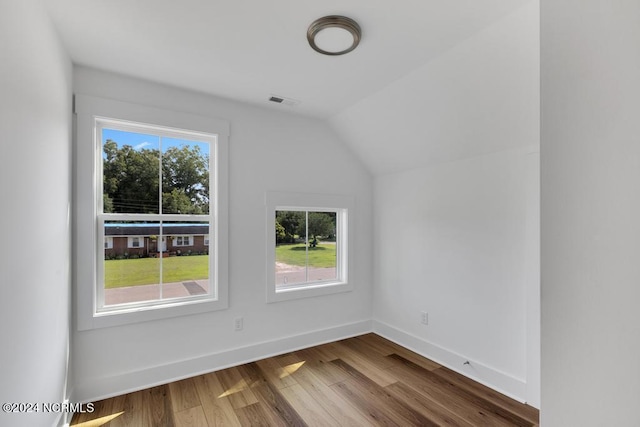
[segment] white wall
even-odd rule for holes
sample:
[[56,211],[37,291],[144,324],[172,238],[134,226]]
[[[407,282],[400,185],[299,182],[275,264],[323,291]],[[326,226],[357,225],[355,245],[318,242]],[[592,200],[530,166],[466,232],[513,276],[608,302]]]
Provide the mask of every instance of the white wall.
[[[74,74],[74,92],[223,118],[230,122],[230,185],[229,189],[230,241],[230,309],[222,311],[90,331],[75,332],[74,365],[77,381],[75,396],[80,399],[90,399],[206,371],[287,350],[370,330],[372,290],[371,281],[372,259],[372,181],[369,174],[331,130],[323,122],[168,87],[84,68],[76,68]],[[353,292],[272,304],[265,304],[265,217],[264,196],[266,191],[286,191],[354,195],[356,204],[355,259],[350,260],[350,275],[355,287]],[[233,332],[233,318],[244,315],[244,331]]]
[[542,115],[541,153],[542,201],[542,426],[636,426],[639,420],[637,406],[640,393],[640,241],[640,48],[640,4],[637,0],[593,1],[543,0],[541,9]]
[[[536,403],[537,395],[526,396],[527,364],[527,285],[538,289],[538,283],[529,280],[529,272],[538,268],[530,253],[536,251],[537,207],[533,205],[538,175],[536,147],[532,149],[517,149],[376,178],[375,187],[376,269],[375,273],[374,314],[376,330],[382,334],[519,399]],[[428,311],[429,325],[420,324],[420,311]],[[462,365],[467,359],[472,365]]]
[[[539,1],[533,0],[419,68],[330,119],[330,123],[375,174],[375,258],[374,330],[532,405],[540,406],[539,227],[539,103]],[[429,327],[418,323],[421,310],[429,311]],[[473,365],[461,365],[468,359]]]
[[[5,243],[0,260],[0,336],[2,340],[0,355],[0,402],[62,402],[66,396],[67,360],[69,337],[70,263],[70,239],[71,231],[69,213],[71,177],[71,63],[58,42],[57,35],[38,1],[23,0],[0,2],[0,126],[0,221],[3,225],[2,239]],[[45,413],[16,415],[0,412],[0,425],[51,425],[59,419],[58,413]]]

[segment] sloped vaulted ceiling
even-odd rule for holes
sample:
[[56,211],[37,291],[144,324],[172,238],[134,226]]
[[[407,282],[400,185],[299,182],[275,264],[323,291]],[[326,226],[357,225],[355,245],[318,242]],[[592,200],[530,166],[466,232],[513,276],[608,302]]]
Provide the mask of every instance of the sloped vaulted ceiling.
[[374,174],[384,174],[526,146],[536,147],[539,143],[539,7],[537,1],[529,3],[399,79],[354,104],[331,118],[330,123],[359,156]]
[[[43,0],[73,61],[79,64],[289,112],[328,120],[375,174],[414,166],[410,158],[423,157],[429,161],[442,161],[455,156],[446,153],[452,150],[460,155],[472,144],[459,142],[466,135],[492,131],[486,122],[491,120],[470,114],[478,106],[489,117],[492,107],[499,117],[504,110],[511,111],[510,103],[491,96],[491,89],[523,91],[519,83],[529,82],[531,76],[511,77],[509,73],[529,72],[519,68],[530,66],[531,42],[518,25],[531,26],[528,14],[537,13],[537,0],[400,0],[393,2],[382,0],[326,0],[318,3],[292,0],[181,0]],[[309,47],[306,40],[306,28],[315,19],[328,14],[343,14],[358,21],[363,31],[361,45],[348,55],[333,57],[320,55]],[[267,102],[272,93],[301,101],[295,108]],[[505,142],[491,141],[490,150],[506,146]],[[487,138],[476,138],[476,145],[485,144]],[[516,127],[512,116],[502,117]]]

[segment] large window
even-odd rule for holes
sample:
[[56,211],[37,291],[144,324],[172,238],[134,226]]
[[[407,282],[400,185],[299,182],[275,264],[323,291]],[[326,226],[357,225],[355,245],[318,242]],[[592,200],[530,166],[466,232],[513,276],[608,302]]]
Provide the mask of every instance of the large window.
[[[113,101],[87,97],[79,97],[77,154],[80,161],[93,156],[95,186],[79,185],[78,194],[83,200],[90,192],[93,206],[79,206],[78,296],[80,329],[113,325],[222,308],[227,307],[226,268],[226,169],[224,159],[226,155],[226,134],[214,133],[216,127],[202,118]],[[78,181],[92,170],[79,161],[77,168]],[[87,252],[89,240],[84,233],[98,237],[90,246],[95,250]],[[92,268],[83,267],[90,252],[93,256]],[[154,124],[134,120],[143,116],[145,120],[158,119]],[[203,235],[211,236],[209,244],[205,245]],[[97,233],[88,233],[90,225]]]
[[312,195],[284,193],[268,193],[266,197],[267,213],[267,301],[272,302],[352,290],[348,279],[349,213],[352,204],[351,198],[344,196]]
[[[214,287],[210,286],[210,277],[214,269],[208,251],[182,251],[187,247],[192,248],[194,233],[210,233],[215,206],[211,206],[212,172],[212,155],[215,149],[216,135],[191,132],[96,117],[96,137],[100,148],[102,185],[98,185],[98,223],[104,239],[127,241],[126,249],[119,245],[105,252],[98,268],[97,312],[108,312],[142,306],[153,306],[214,296]],[[162,243],[168,236],[172,236],[171,248]]]

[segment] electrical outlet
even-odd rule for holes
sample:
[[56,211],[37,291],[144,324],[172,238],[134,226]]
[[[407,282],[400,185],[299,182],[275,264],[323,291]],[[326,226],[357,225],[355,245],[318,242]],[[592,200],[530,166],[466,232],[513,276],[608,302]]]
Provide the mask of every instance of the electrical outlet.
[[234,321],[234,327],[235,331],[239,331],[243,329],[243,317],[236,317]]
[[421,323],[425,325],[428,325],[428,312],[424,311],[422,311],[421,314]]

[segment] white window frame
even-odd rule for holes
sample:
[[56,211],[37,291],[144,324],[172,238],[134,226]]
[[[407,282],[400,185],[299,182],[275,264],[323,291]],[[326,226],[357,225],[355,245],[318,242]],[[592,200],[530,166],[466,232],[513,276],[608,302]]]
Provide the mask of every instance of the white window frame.
[[111,236],[106,236],[104,242],[104,249],[113,249],[113,237]]
[[209,246],[209,234],[207,234],[203,236],[204,246]]
[[[144,248],[144,240],[145,242],[144,236],[128,236],[127,239],[127,248],[133,249],[137,249]],[[134,245],[135,239],[137,239],[138,245]]]
[[[228,147],[229,123],[221,119],[83,95],[75,95],[75,112],[77,116],[77,132],[75,140],[75,183],[76,215],[74,244],[77,249],[75,258],[77,321],[78,330],[86,330],[168,318],[228,308]],[[199,298],[173,299],[164,300],[154,304],[131,304],[107,310],[100,306],[103,291],[100,279],[104,260],[104,215],[102,211],[101,187],[102,183],[102,143],[97,135],[97,119],[104,121],[130,122],[137,125],[148,124],[152,127],[178,131],[178,136],[184,138],[186,133],[215,135],[215,140],[210,149],[212,187],[211,211],[209,215],[165,215],[163,221],[209,221],[211,233],[217,237],[211,241],[210,259],[210,281],[211,293]],[[122,220],[138,220],[140,215],[120,214]]]
[[[354,206],[353,197],[342,195],[331,195],[276,192],[267,192],[265,196],[266,216],[266,270],[267,280],[266,299],[268,303],[298,299],[352,291],[353,287],[352,280],[349,276],[349,264],[353,262],[353,257],[351,253],[353,234],[352,222]],[[275,223],[276,211],[287,211],[285,210],[317,212],[336,212],[337,275],[337,279],[318,282],[308,282],[280,288],[276,287],[275,268],[275,250],[276,246],[275,231]]]
[[[173,243],[172,243],[174,247],[190,247],[194,245],[194,236],[192,235],[181,235],[177,236],[174,236],[173,239]],[[184,244],[184,239],[186,238],[187,240],[187,244]],[[177,243],[179,242],[179,239],[181,243]]]

